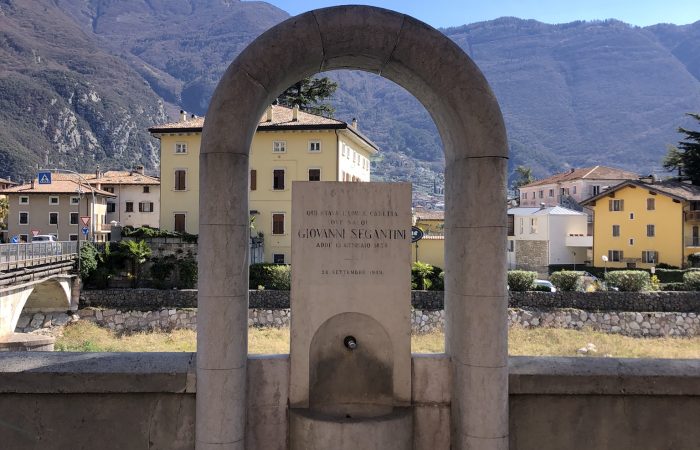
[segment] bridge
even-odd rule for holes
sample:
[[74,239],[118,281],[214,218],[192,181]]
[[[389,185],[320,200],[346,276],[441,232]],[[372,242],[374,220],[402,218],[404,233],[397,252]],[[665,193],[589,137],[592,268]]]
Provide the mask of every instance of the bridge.
[[13,333],[22,312],[53,312],[77,309],[78,301],[77,276],[73,273],[78,254],[78,243],[74,241],[46,242],[23,244],[0,244],[0,347],[7,349],[17,349],[26,346],[27,337]]

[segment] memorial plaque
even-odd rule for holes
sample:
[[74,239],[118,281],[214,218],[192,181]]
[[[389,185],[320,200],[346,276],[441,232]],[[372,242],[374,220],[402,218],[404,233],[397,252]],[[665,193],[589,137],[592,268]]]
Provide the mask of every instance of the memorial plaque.
[[[324,405],[335,401],[348,404],[360,401],[343,392],[326,392],[334,389],[361,392],[356,396],[372,400],[381,397],[381,378],[385,377],[393,406],[409,405],[411,396],[410,312],[411,184],[401,183],[294,182],[292,193],[291,371],[290,402],[292,407],[308,407],[315,402]],[[351,354],[345,370],[342,361],[337,364],[338,373],[328,369],[331,360],[342,359]],[[373,380],[374,386],[357,386],[357,377]],[[370,372],[351,374],[361,366]],[[363,354],[367,361],[351,361]]]

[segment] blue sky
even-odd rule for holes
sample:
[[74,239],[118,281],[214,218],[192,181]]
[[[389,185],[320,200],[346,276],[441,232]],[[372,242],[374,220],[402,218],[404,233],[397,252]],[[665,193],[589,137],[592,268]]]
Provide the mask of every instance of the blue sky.
[[615,18],[634,25],[645,26],[658,23],[688,24],[700,20],[700,0],[462,0],[417,0],[412,1],[400,0],[365,1],[301,0],[268,0],[268,2],[294,15],[313,9],[343,4],[369,4],[394,10],[411,15],[435,27],[444,27],[457,26],[504,16],[513,16],[525,19],[534,19],[547,23],[563,23],[578,20],[589,20]]

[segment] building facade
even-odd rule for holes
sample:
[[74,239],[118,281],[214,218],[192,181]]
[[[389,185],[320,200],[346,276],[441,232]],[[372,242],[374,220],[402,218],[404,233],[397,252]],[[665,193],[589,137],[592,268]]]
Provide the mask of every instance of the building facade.
[[[264,262],[288,263],[291,255],[291,190],[293,181],[346,181],[364,182],[370,180],[370,159],[379,149],[359,131],[356,122],[352,124],[307,113],[294,109],[274,105],[269,107],[262,117],[252,142],[249,163],[249,203],[252,227],[251,235],[262,235],[264,244]],[[199,156],[204,118],[192,116],[188,118],[183,112],[179,122],[155,126],[148,130],[160,140],[161,169],[160,228],[197,234],[199,229]]]
[[532,270],[543,276],[547,276],[550,265],[584,265],[591,257],[590,249],[593,242],[592,237],[588,235],[587,215],[583,213],[558,206],[536,208],[524,207],[512,208],[508,210],[508,241],[507,248],[509,269]]
[[112,193],[115,197],[107,199],[106,212],[106,226],[110,227],[115,222],[123,226],[131,226],[135,228],[143,226],[159,228],[160,222],[160,182],[158,178],[146,175],[143,166],[137,166],[133,171],[113,171],[101,172],[97,170],[95,174],[83,175],[91,185],[98,189]]
[[648,268],[663,263],[673,266],[686,267],[688,255],[700,252],[700,186],[674,181],[651,182],[635,181],[627,181],[582,203],[593,210],[595,218],[594,227],[593,264],[598,267],[637,268]]
[[[38,184],[38,180],[34,180],[30,183],[11,187],[0,192],[7,196],[9,204],[8,225],[8,236],[19,236],[20,242],[30,242],[33,234],[52,235],[58,240],[71,240],[86,239],[101,242],[106,241],[109,230],[106,220],[107,203],[108,199],[114,198],[114,194],[100,189],[96,189],[79,181],[73,175],[53,174],[52,184]],[[80,217],[91,217],[87,235],[80,235],[83,225]],[[93,191],[95,200],[93,205]]]
[[638,174],[611,167],[601,166],[594,166],[580,169],[571,168],[568,172],[557,174],[547,178],[530,183],[519,188],[519,201],[521,207],[539,207],[543,205],[549,207],[560,205],[567,207],[575,206],[584,200],[595,195],[626,180],[635,180],[639,178]]

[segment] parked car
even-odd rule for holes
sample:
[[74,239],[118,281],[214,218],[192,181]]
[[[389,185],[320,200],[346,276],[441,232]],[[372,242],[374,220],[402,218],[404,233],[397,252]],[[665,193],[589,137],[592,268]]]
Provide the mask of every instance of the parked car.
[[57,242],[54,236],[52,235],[37,235],[32,237],[32,243],[39,242]]
[[550,292],[556,292],[556,288],[550,281],[546,280],[541,280],[537,279],[535,280],[534,281],[534,285],[537,286],[541,286],[546,287],[550,289]]
[[46,244],[44,245],[37,246],[38,248],[33,249],[33,252],[47,252],[53,254],[61,253],[61,245],[56,239],[53,235],[37,235],[32,237],[31,242],[33,244]]

